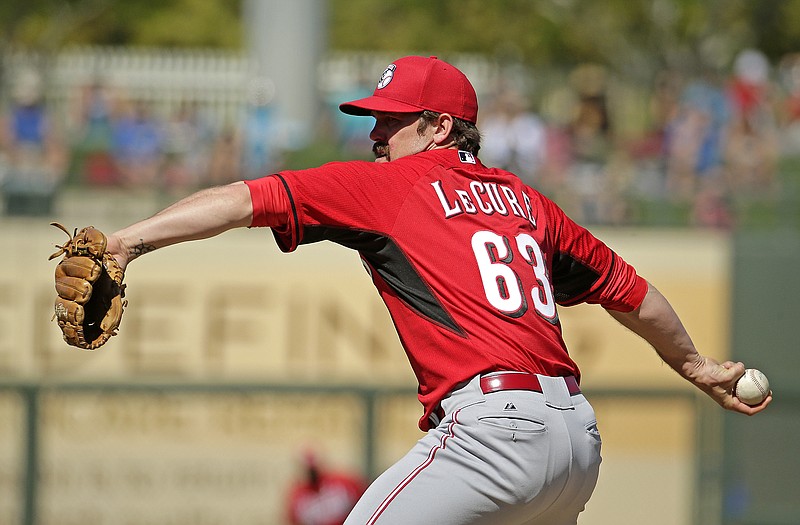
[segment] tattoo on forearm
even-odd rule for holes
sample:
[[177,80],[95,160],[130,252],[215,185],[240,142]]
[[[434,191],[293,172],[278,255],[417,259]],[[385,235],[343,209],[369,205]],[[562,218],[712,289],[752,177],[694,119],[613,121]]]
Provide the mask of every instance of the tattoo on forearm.
[[156,247],[150,244],[145,244],[143,240],[144,239],[140,239],[140,243],[131,247],[130,251],[130,255],[134,258],[138,257],[144,254],[154,251]]

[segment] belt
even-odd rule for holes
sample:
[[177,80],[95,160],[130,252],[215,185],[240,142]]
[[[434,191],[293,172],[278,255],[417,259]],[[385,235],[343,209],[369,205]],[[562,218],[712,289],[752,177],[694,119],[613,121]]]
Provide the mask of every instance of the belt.
[[[495,372],[481,376],[480,381],[481,390],[485,394],[507,390],[521,390],[532,391],[544,393],[538,377],[534,374],[515,372]],[[576,378],[572,376],[566,376],[564,379],[570,396],[581,394]],[[430,414],[429,418],[433,426],[437,426],[445,417],[444,409],[439,404],[434,411]]]
[[[484,394],[508,390],[525,390],[539,392],[543,392],[538,376],[534,374],[522,373],[491,373],[481,377],[480,382],[481,388]],[[571,396],[577,395],[581,393],[576,378],[572,376],[564,377],[568,391]]]

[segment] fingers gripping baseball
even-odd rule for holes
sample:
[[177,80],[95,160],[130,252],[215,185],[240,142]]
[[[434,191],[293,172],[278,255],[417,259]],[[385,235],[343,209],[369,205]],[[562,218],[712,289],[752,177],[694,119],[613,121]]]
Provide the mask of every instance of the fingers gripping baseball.
[[63,255],[55,271],[55,286],[57,294],[54,307],[56,320],[66,342],[79,348],[93,350],[101,346],[117,333],[126,303],[125,299],[124,270],[107,249],[107,238],[102,232],[90,226],[71,235],[61,224],[51,223],[70,237],[64,245],[56,246],[60,249],[50,256],[50,260]]
[[772,401],[771,393],[760,403],[754,406],[746,404],[735,395],[737,382],[745,373],[745,365],[740,362],[727,361],[720,364],[709,358],[703,358],[703,365],[695,381],[697,385],[725,409],[751,415],[761,411]]

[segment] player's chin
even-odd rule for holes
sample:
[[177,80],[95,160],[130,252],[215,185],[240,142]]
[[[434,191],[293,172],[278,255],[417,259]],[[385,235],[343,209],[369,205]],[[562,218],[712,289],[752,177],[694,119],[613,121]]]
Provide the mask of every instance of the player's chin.
[[375,158],[375,163],[386,163],[390,161],[391,160],[387,157],[389,156],[380,156]]

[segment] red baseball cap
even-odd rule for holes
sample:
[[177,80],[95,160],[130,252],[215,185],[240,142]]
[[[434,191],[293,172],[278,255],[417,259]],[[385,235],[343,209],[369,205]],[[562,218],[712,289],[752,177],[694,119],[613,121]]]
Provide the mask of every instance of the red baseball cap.
[[465,75],[455,67],[435,57],[408,56],[396,60],[386,68],[380,78],[372,96],[340,104],[339,109],[346,114],[368,116],[373,111],[388,112],[413,113],[428,110],[440,113],[446,113],[474,124],[477,120],[478,103],[475,90]]

